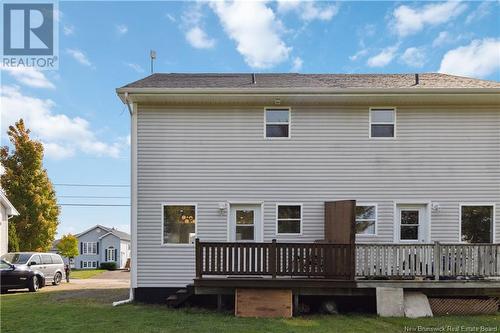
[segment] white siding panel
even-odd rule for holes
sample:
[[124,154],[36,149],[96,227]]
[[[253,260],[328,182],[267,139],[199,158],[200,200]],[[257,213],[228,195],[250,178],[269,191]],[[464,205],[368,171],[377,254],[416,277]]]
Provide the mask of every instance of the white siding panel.
[[441,208],[439,212],[432,212],[431,240],[458,242],[459,202],[496,202],[496,240],[500,241],[500,111],[496,109],[444,109],[400,108],[397,112],[397,139],[369,139],[368,108],[292,108],[291,139],[264,139],[263,108],[214,109],[169,109],[165,107],[138,107],[138,287],[162,287],[183,286],[194,278],[194,248],[190,246],[161,246],[161,202],[198,202],[198,237],[203,240],[227,240],[227,216],[219,213],[218,202],[233,201],[264,201],[264,238],[267,242],[273,238],[291,240],[275,236],[275,202],[303,202],[303,234],[294,240],[309,241],[323,238],[323,202],[330,200],[351,199],[378,204],[377,236],[357,237],[359,242],[392,242],[394,237],[393,218],[394,201],[411,199],[438,202]]

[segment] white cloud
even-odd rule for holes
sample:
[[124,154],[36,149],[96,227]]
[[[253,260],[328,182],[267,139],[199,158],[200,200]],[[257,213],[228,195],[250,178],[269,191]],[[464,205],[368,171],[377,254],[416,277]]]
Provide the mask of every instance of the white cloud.
[[428,4],[419,8],[414,8],[404,5],[397,7],[393,12],[393,19],[391,23],[398,35],[402,37],[417,33],[427,26],[434,26],[445,23],[464,12],[467,7],[467,5],[459,1],[449,1],[442,3],[438,3]]
[[132,69],[138,73],[144,73],[145,71],[143,67],[138,64],[134,63],[124,63],[126,66]]
[[500,38],[485,38],[481,40],[477,39],[472,41],[469,45],[459,47],[449,51],[445,54],[441,62],[439,72],[463,76],[476,77],[485,77],[492,74],[496,71],[500,71]]
[[193,5],[188,7],[186,11],[185,10],[182,16],[182,20],[181,29],[184,30],[186,40],[192,47],[200,49],[209,49],[215,47],[215,40],[209,37],[203,28],[203,15],[202,11],[203,5],[201,2],[198,2]]
[[379,53],[374,56],[370,57],[367,61],[367,65],[370,67],[383,67],[389,64],[394,58],[398,49],[397,45],[393,46],[392,46],[385,48]]
[[468,24],[478,21],[479,21],[491,13],[492,8],[495,3],[494,1],[484,1],[473,11],[466,17],[465,23]]
[[63,28],[63,32],[65,36],[69,36],[74,34],[75,28],[73,25],[64,25]]
[[210,5],[218,17],[226,33],[236,42],[238,52],[243,55],[245,61],[250,67],[263,69],[272,67],[288,59],[291,50],[281,38],[280,34],[283,30],[281,21],[275,15],[272,9],[265,5],[266,3],[258,1],[253,2],[249,1],[242,2],[211,2]]
[[199,27],[195,26],[187,31],[185,36],[187,41],[189,42],[189,44],[195,48],[202,49],[206,49],[213,48],[215,45],[215,40],[207,36],[206,32]]
[[400,58],[402,62],[409,66],[414,67],[423,67],[426,61],[427,57],[424,48],[411,47],[406,49]]
[[177,21],[175,17],[172,15],[168,13],[165,15],[166,18],[173,23],[175,23]]
[[24,85],[36,88],[40,88],[55,89],[55,85],[48,79],[43,72],[38,70],[31,67],[3,67],[2,65],[1,70],[7,72],[11,76],[18,82]]
[[123,24],[118,24],[120,25],[116,25],[115,27],[118,34],[123,35],[127,33],[128,32],[128,28],[127,26]]
[[443,31],[438,34],[438,35],[433,41],[432,46],[434,47],[438,47],[444,44],[445,44],[449,43],[452,39],[453,38],[450,33],[446,32],[448,31]]
[[91,67],[93,66],[92,64],[85,54],[81,50],[75,49],[66,49],[66,53],[73,57],[73,58],[81,64],[87,66]]
[[42,99],[25,95],[20,90],[18,86],[3,86],[1,94],[2,120],[2,133],[5,133],[7,127],[22,118],[24,119],[27,127],[31,129],[34,136],[46,144],[46,150],[47,156],[54,158],[63,158],[72,156],[78,152],[100,156],[119,157],[121,150],[125,147],[124,140],[118,140],[114,143],[109,144],[98,139],[91,129],[88,121],[80,117],[75,117],[71,118],[64,114],[57,114],[52,110],[57,106],[51,99]]
[[366,49],[362,49],[358,51],[353,55],[349,56],[349,58],[351,61],[355,61],[367,55],[368,54],[368,50]]
[[43,142],[44,149],[45,155],[54,159],[63,159],[71,157],[75,155],[75,149],[71,147],[64,146],[57,143],[51,142]]
[[326,21],[330,20],[338,13],[339,7],[338,5],[331,5],[331,4],[322,6],[317,3],[313,1],[282,0],[278,0],[278,11],[282,12],[286,12],[293,11],[297,13],[302,20],[307,21],[319,20]]
[[446,31],[441,31],[435,39],[433,40],[432,45],[434,47],[442,47],[448,44],[456,43],[464,39],[470,39],[473,35],[472,33],[458,34],[452,34]]
[[303,61],[300,57],[296,57],[295,59],[294,57],[293,64],[291,70],[293,72],[300,72],[303,66]]

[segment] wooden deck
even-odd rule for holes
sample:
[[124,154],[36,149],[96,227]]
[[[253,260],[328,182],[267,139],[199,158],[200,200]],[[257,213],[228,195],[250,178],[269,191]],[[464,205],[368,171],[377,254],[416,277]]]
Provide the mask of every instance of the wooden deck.
[[432,293],[456,295],[500,295],[500,244],[416,244],[412,245],[390,244],[359,244],[355,245],[323,243],[282,243],[274,241],[266,243],[249,243],[203,242],[196,240],[196,277],[194,284],[197,294],[216,294],[233,293],[236,288],[247,288],[292,289],[294,294],[309,295],[372,295],[377,287],[389,287],[422,290]]

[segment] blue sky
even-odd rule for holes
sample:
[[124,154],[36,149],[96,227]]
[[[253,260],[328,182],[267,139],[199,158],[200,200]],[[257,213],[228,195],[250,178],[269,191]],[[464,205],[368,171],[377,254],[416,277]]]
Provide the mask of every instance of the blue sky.
[[[346,73],[441,72],[500,81],[500,2],[262,2],[59,2],[59,67],[58,71],[2,70],[2,144],[7,144],[6,127],[20,117],[24,118],[36,138],[44,142],[46,147],[45,166],[54,184],[130,184],[130,120],[128,112],[114,93],[116,88],[149,74],[149,49],[157,50],[155,72],[267,72]],[[102,207],[85,207],[63,206],[60,220],[59,235],[69,232],[76,233],[96,224],[111,225],[128,232],[130,215],[128,206]],[[59,203],[129,204],[130,189],[126,187],[81,187],[56,185]],[[76,198],[72,196],[96,196],[109,198]]]

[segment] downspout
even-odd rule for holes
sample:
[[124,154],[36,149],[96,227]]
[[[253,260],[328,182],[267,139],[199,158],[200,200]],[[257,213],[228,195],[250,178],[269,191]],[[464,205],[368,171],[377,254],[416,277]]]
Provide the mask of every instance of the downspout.
[[[113,302],[112,305],[113,307],[121,305],[126,304],[133,302],[134,298],[134,291],[131,283],[129,293],[129,298],[124,300]],[[128,98],[128,92],[125,92],[124,97],[125,101],[125,105],[126,104],[130,114],[132,117],[133,112],[129,101]]]
[[112,304],[113,307],[121,305],[126,304],[133,302],[134,298],[134,294],[132,286],[130,288],[129,297],[128,299],[114,302]]
[[125,91],[124,96],[125,103],[129,111],[129,113],[132,117],[133,112],[129,101],[128,98],[128,92],[126,92]]

